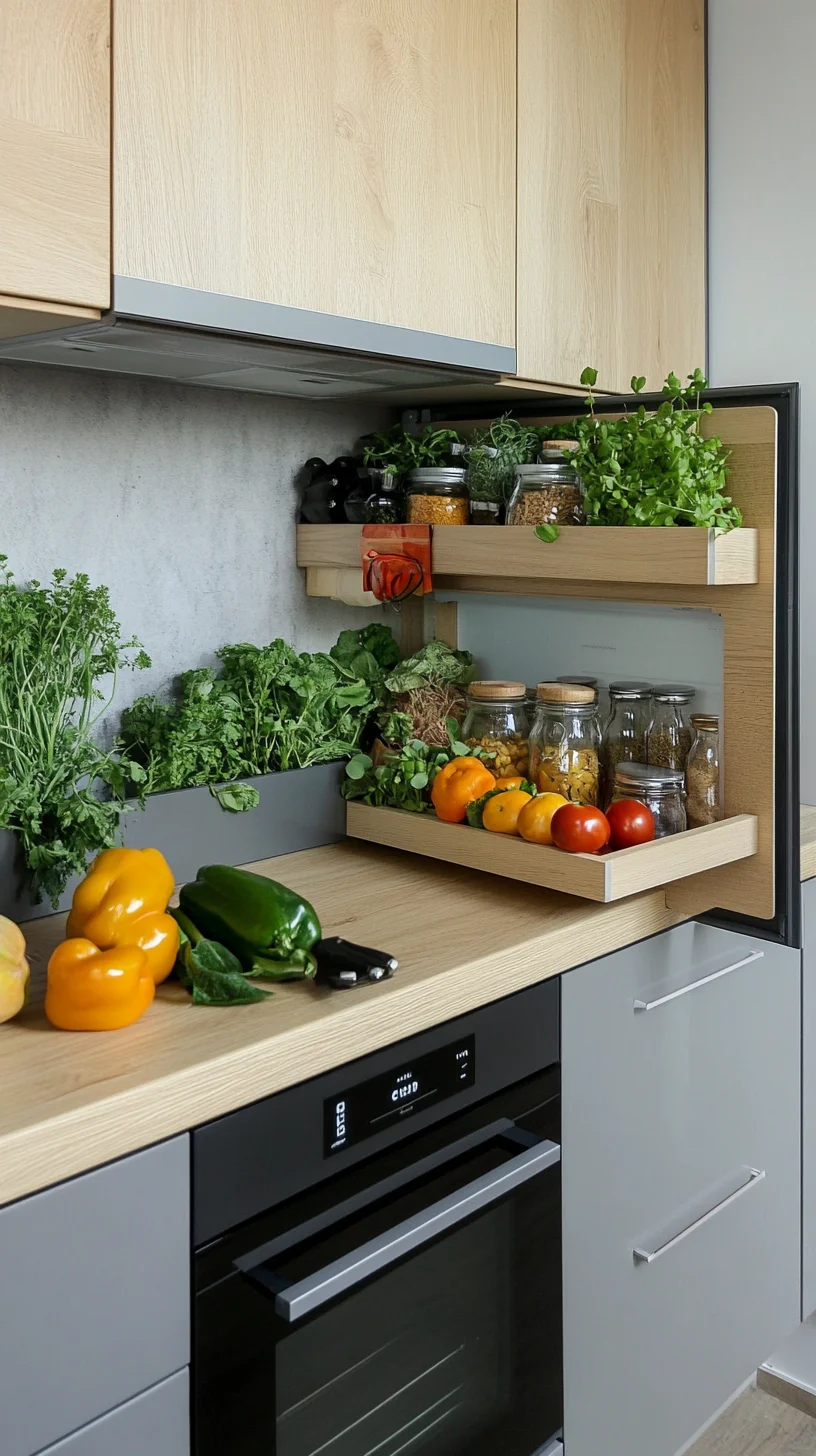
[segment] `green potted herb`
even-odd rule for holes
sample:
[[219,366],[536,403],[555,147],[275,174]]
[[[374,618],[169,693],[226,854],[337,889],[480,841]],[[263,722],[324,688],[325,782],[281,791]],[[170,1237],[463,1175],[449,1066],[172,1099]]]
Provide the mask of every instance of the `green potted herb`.
[[471,505],[471,523],[476,524],[501,524],[505,508],[513,489],[515,466],[531,463],[536,460],[544,430],[518,420],[507,414],[474,432],[468,454],[468,487]]

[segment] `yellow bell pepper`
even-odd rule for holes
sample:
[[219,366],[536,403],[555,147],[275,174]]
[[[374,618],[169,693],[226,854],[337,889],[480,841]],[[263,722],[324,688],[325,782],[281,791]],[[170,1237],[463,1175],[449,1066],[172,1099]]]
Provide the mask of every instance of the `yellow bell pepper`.
[[102,951],[134,945],[145,953],[154,984],[159,984],[171,973],[180,944],[176,921],[166,911],[174,886],[173,874],[162,854],[155,848],[141,849],[110,849],[99,855],[86,876],[75,891],[66,929],[68,938],[85,938]]
[[0,916],[0,1022],[6,1021],[17,1014],[24,1004],[29,977],[29,965],[25,955],[26,945],[22,933],[14,922]]
[[155,984],[149,968],[147,953],[135,944],[102,951],[90,939],[70,938],[60,944],[49,959],[45,1013],[54,1026],[71,1031],[102,1031],[122,1028],[134,1023],[143,1013],[155,996]]

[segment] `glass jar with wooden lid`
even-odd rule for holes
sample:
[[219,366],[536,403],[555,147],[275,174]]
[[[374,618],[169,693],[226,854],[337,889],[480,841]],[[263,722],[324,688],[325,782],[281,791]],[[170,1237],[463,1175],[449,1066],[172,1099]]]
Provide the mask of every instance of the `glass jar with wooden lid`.
[[599,757],[601,738],[598,716],[596,688],[571,683],[550,682],[538,684],[536,713],[530,737],[530,776],[540,792],[555,792],[572,802],[587,805],[598,805],[600,792],[600,766]]
[[694,737],[687,761],[686,772],[687,796],[687,811],[689,827],[699,827],[719,821],[723,816],[720,782],[719,719],[714,715],[692,714],[691,721]]
[[468,689],[467,710],[462,729],[462,740],[471,748],[480,747],[496,756],[487,764],[496,777],[527,777],[529,766],[528,742],[529,724],[526,703],[526,685],[521,682],[496,680],[485,680],[472,682]]
[[425,467],[409,472],[408,483],[407,517],[408,523],[418,523],[444,525],[460,525],[469,523],[469,504],[464,465],[444,467]]
[[583,485],[574,465],[564,457],[564,452],[575,448],[575,441],[549,442],[541,451],[539,462],[535,464],[520,464],[516,466],[514,487],[507,511],[507,525],[540,525],[549,524],[580,525],[585,524]]

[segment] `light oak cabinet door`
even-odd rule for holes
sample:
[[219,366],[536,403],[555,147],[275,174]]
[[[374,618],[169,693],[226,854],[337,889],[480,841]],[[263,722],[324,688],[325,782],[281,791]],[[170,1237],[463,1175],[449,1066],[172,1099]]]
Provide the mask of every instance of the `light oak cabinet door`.
[[114,274],[511,347],[514,342],[516,0],[254,0],[114,0]]
[[94,317],[110,303],[110,0],[1,0],[0,11],[0,338],[31,328],[55,327],[66,318]]
[[585,365],[597,367],[599,388],[628,391],[632,374],[646,375],[649,387],[659,387],[670,369],[683,376],[706,361],[705,72],[704,0],[518,0],[518,375],[528,378],[576,385]]

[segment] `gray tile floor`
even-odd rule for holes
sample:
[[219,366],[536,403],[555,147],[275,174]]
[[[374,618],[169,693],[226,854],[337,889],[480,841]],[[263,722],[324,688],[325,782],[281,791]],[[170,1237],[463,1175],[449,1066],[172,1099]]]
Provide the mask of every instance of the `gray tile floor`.
[[816,1420],[760,1390],[750,1389],[739,1398],[692,1448],[687,1456],[816,1456]]

